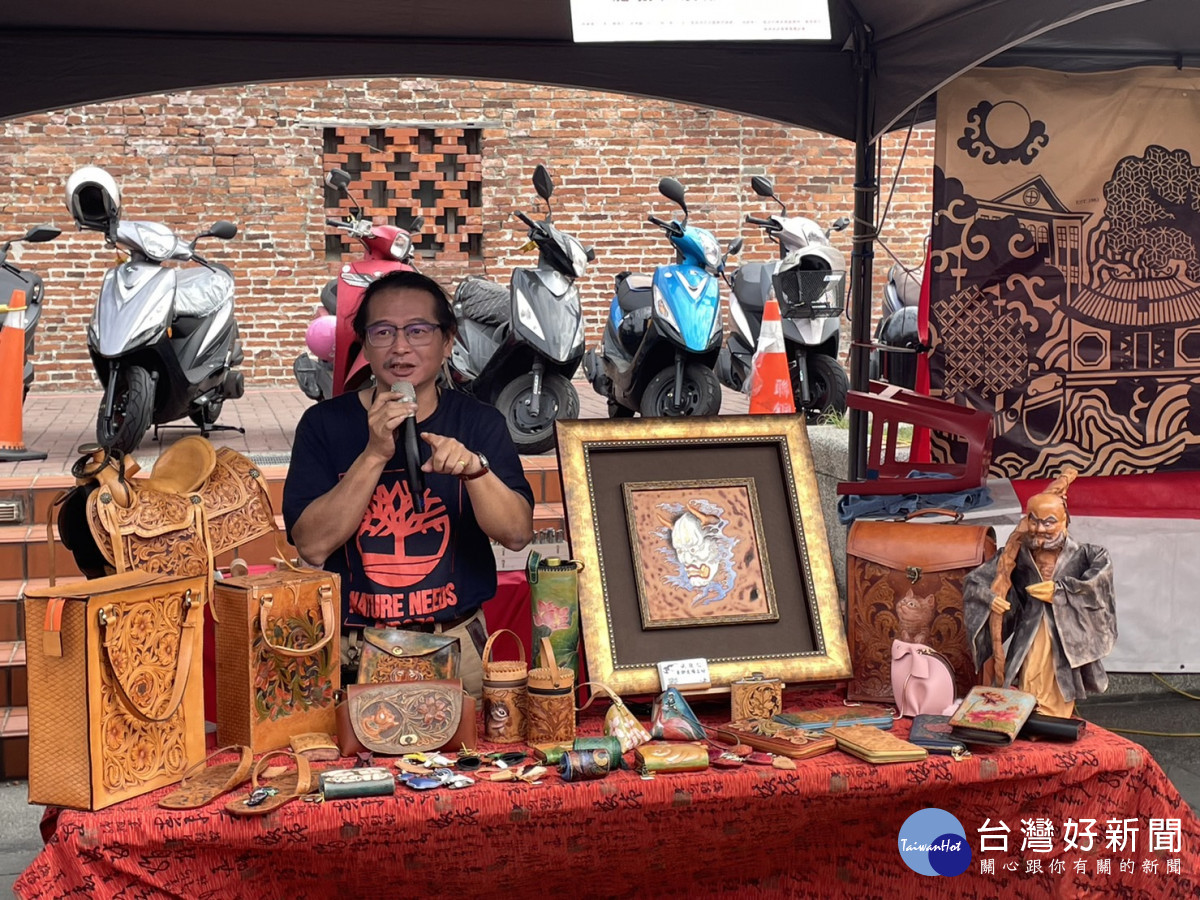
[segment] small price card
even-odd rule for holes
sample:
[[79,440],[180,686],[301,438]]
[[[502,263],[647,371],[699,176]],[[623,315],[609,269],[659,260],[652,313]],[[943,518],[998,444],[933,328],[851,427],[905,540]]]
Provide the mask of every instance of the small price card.
[[683,689],[706,689],[711,687],[711,682],[707,662],[704,658],[689,659],[658,662],[657,666],[660,678],[661,689],[665,690],[670,687],[675,687]]

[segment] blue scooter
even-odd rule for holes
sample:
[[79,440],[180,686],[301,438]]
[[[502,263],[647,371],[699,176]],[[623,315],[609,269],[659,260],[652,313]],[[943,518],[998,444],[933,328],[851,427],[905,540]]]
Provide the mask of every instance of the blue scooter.
[[584,373],[596,392],[607,399],[610,418],[632,417],[638,411],[644,416],[705,416],[719,413],[722,389],[713,368],[721,348],[723,335],[720,295],[721,275],[728,257],[741,249],[742,240],[738,237],[723,256],[713,233],[687,224],[688,213],[684,187],[673,178],[662,178],[658,191],[683,209],[683,221],[664,221],[650,214],[648,221],[662,229],[677,253],[676,264],[659,266],[651,277],[624,272],[616,277],[616,287],[599,352],[590,349],[584,358]]

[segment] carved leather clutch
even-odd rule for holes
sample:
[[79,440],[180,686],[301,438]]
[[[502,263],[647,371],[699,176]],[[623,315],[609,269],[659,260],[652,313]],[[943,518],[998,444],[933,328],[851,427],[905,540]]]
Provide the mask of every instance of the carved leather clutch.
[[338,743],[343,756],[349,756],[364,749],[378,754],[395,755],[439,749],[451,742],[459,728],[463,712],[463,692],[461,682],[456,680],[350,685],[345,690],[345,700],[337,705]]
[[652,741],[637,747],[636,754],[637,768],[648,773],[663,772],[688,772],[706,770],[709,766],[709,757],[707,749],[702,745],[694,743]]
[[832,737],[782,725],[769,719],[748,719],[729,723],[717,728],[718,739],[749,745],[754,749],[794,759],[802,759],[820,755],[835,748],[837,742]]
[[828,728],[826,734],[835,738],[839,749],[873,764],[881,764],[924,760],[927,756],[926,749],[915,745],[877,727],[866,725],[852,725]]

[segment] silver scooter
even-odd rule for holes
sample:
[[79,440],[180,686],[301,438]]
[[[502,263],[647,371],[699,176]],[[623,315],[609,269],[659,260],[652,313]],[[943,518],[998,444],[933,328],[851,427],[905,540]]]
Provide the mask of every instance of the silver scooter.
[[[228,268],[205,259],[196,252],[196,243],[205,236],[228,240],[238,233],[235,224],[221,220],[188,242],[175,236],[164,224],[144,221],[120,221],[120,190],[110,174],[93,165],[74,171],[67,183],[67,206],[79,228],[104,233],[107,245],[125,250],[130,258],[107,272],[88,328],[88,350],[105,392],[97,416],[97,440],[106,447],[128,453],[138,446],[147,428],[187,417],[205,434],[230,427],[215,425],[225,400],[243,397],[242,348],[233,314],[234,280]],[[194,267],[165,266],[166,262],[200,264]]]
[[843,253],[830,244],[829,232],[843,230],[851,220],[841,217],[824,230],[814,221],[803,216],[788,217],[786,207],[776,195],[769,179],[754,175],[750,184],[757,195],[776,200],[783,212],[764,219],[747,216],[745,222],[759,227],[779,246],[780,260],[768,263],[751,263],[740,266],[731,278],[730,319],[732,326],[715,368],[723,384],[736,390],[747,392],[766,299],[774,292],[780,307],[784,339],[796,408],[812,419],[831,412],[845,412],[849,378],[837,358],[840,339],[840,317],[845,305],[846,266]]

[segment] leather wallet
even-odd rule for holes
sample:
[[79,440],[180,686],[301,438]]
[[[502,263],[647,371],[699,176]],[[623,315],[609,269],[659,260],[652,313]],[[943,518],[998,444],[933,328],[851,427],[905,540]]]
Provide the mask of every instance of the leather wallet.
[[925,748],[930,754],[949,755],[957,759],[965,758],[970,755],[965,743],[952,735],[948,716],[932,715],[919,715],[914,717],[912,727],[908,738],[909,742]]
[[782,725],[769,719],[747,719],[716,727],[717,735],[720,740],[747,745],[755,750],[795,759],[811,758],[836,748],[836,741],[832,737]]
[[1035,696],[1015,689],[989,686],[976,686],[971,689],[957,711],[949,718],[952,734],[965,742],[999,746],[1011,744],[1036,707]]
[[801,729],[822,731],[833,726],[844,725],[869,725],[884,729],[891,729],[894,720],[891,709],[882,706],[869,704],[861,704],[854,706],[829,706],[798,712],[778,714],[772,718],[780,724]]
[[395,774],[383,767],[358,768],[330,770],[320,773],[318,782],[320,791],[325,800],[347,799],[372,796],[389,796],[395,793]]
[[688,772],[706,770],[709,766],[709,755],[707,749],[699,743],[681,742],[651,741],[640,746],[635,750],[638,770],[646,773],[673,772]]
[[877,727],[868,725],[835,726],[826,730],[826,734],[836,739],[838,748],[850,754],[873,764],[883,764],[924,760],[928,757],[926,749],[899,738]]
[[1086,721],[1081,719],[1050,716],[1041,714],[1035,712],[1030,715],[1018,734],[1018,738],[1027,739],[1037,737],[1051,740],[1072,742],[1080,739],[1086,728]]
[[311,762],[319,762],[336,760],[341,756],[338,746],[332,735],[318,731],[293,735],[290,739],[290,747],[295,754],[304,756]]

